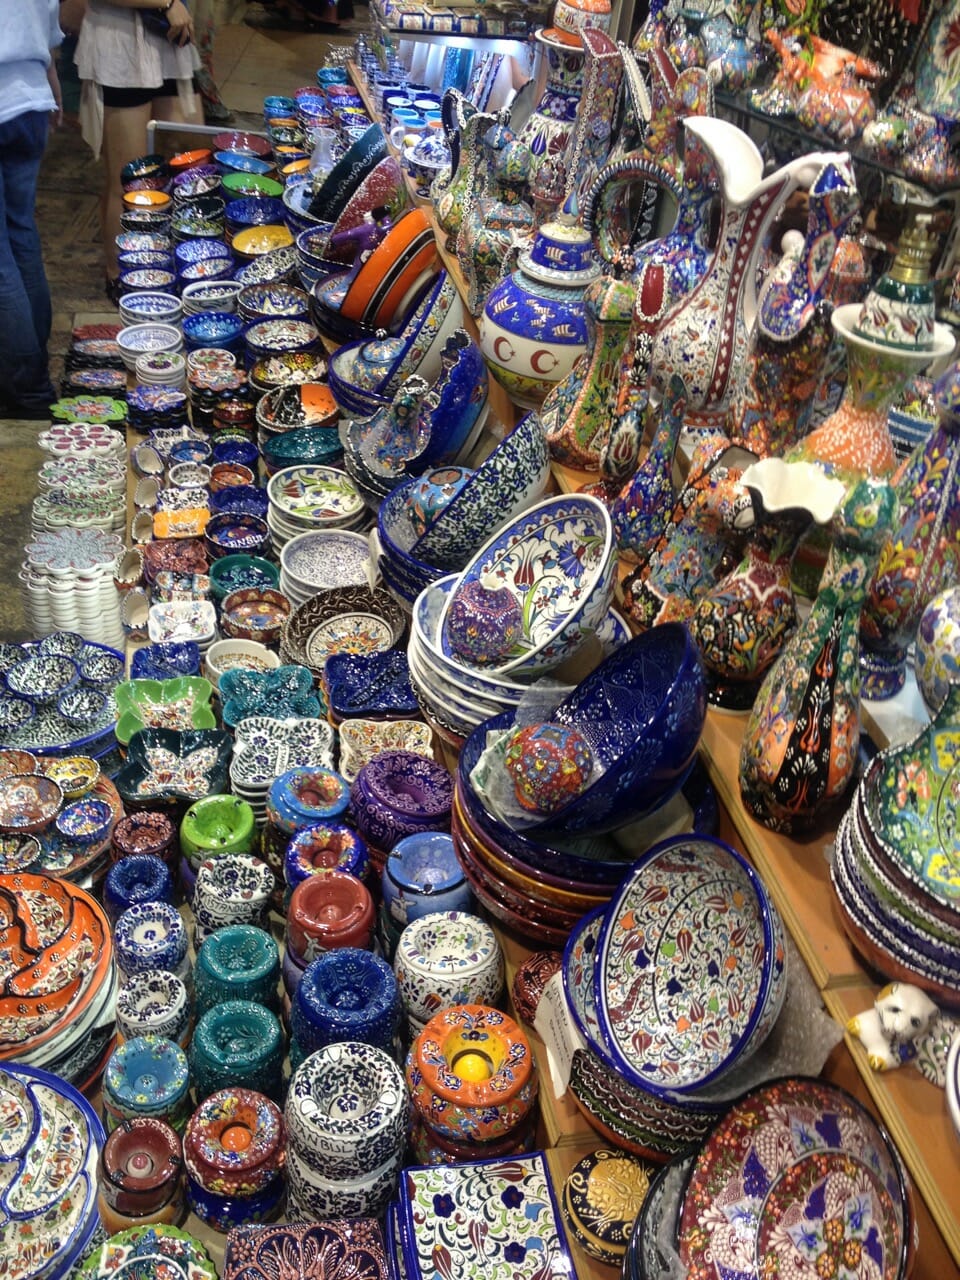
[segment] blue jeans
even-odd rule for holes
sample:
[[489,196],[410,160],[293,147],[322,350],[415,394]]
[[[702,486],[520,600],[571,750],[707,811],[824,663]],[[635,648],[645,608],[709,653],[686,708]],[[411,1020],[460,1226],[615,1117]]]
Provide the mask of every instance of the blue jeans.
[[55,397],[49,374],[47,348],[52,322],[50,294],[43,263],[41,241],[34,217],[38,177],[47,137],[48,112],[29,111],[0,125],[0,411],[15,416],[15,409],[43,410]]

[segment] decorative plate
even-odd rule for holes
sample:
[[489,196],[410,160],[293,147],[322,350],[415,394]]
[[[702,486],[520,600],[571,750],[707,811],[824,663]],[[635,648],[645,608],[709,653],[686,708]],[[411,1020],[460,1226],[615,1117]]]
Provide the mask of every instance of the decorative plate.
[[537,1151],[531,1155],[435,1167],[415,1167],[404,1170],[401,1183],[401,1215],[408,1280],[431,1277],[484,1277],[488,1280],[544,1280],[574,1276],[575,1271],[565,1243],[544,1154]]
[[284,631],[282,646],[287,657],[322,672],[325,659],[334,653],[369,654],[390,649],[400,641],[405,628],[405,618],[401,609],[385,590],[354,586],[319,592],[293,611]]
[[344,472],[326,466],[295,466],[276,472],[269,481],[267,491],[272,507],[287,517],[305,524],[321,525],[326,521],[339,522],[357,516],[363,509],[363,501],[352,481]]
[[217,1269],[201,1242],[183,1231],[171,1226],[158,1225],[147,1227],[134,1227],[111,1237],[87,1256],[73,1280],[217,1280]]
[[597,1014],[594,977],[598,942],[606,921],[606,903],[584,916],[571,932],[563,953],[562,971],[564,992],[569,1009],[579,1031],[594,1052],[608,1061],[603,1032]]
[[838,1087],[815,1080],[792,1078],[759,1088],[734,1104],[705,1143],[690,1175],[681,1212],[678,1249],[687,1274],[706,1280],[730,1277],[757,1278],[786,1274],[895,1280],[904,1273],[912,1228],[904,1176],[898,1156],[884,1131],[862,1106]]
[[282,574],[289,576],[294,583],[313,593],[327,588],[367,584],[370,570],[369,546],[366,536],[357,533],[327,530],[306,532],[284,545],[280,557]]
[[318,766],[333,770],[334,731],[326,721],[315,719],[276,718],[272,716],[259,715],[244,717],[236,727],[234,752],[230,772],[232,780],[241,782],[246,786],[257,786],[268,783],[281,774],[298,766]]
[[759,1023],[768,1021],[767,1003],[773,1000],[777,1013],[785,992],[783,940],[778,918],[758,876],[739,854],[715,839],[680,835],[653,847],[637,862],[610,903],[597,948],[594,977],[597,1015],[615,1062],[629,1081],[656,1094],[697,1090],[723,1074],[760,1042],[754,1037]]
[[222,730],[186,730],[143,729],[133,735],[129,742],[127,761],[115,778],[117,789],[125,803],[156,799],[184,798],[192,801],[209,794],[219,794],[226,790],[228,765],[232,749],[232,735]]
[[299,1223],[235,1227],[227,1236],[221,1280],[277,1280],[277,1259],[282,1258],[291,1275],[305,1280],[390,1280],[381,1226],[374,1218],[333,1219],[318,1223]]
[[223,673],[220,678],[219,687],[224,723],[235,726],[249,716],[267,716],[279,718],[307,718],[320,716],[320,703],[315,693],[313,676],[307,668],[294,664],[287,664],[270,670],[257,671],[234,668]]
[[391,714],[397,717],[418,715],[419,706],[410,682],[407,655],[401,651],[390,651],[366,655],[334,654],[327,658],[324,667],[324,682],[331,710],[339,719]]

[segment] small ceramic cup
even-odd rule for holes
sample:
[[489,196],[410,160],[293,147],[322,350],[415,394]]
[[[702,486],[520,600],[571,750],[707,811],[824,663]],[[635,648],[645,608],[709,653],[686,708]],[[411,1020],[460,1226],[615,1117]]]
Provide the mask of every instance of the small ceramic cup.
[[225,1197],[247,1197],[259,1194],[279,1179],[285,1162],[285,1131],[282,1113],[276,1104],[264,1095],[248,1089],[232,1087],[216,1092],[206,1099],[191,1116],[184,1136],[183,1155],[189,1177],[206,1190]]
[[143,903],[162,902],[173,904],[174,894],[173,880],[168,867],[160,858],[150,854],[138,854],[121,860],[110,867],[105,878],[103,890],[103,900],[104,908],[111,925],[115,925],[120,916],[129,908]]
[[403,838],[389,852],[381,877],[382,899],[391,916],[399,925],[404,926],[424,915],[446,911],[468,912],[473,904],[472,892],[458,860],[451,835],[444,832],[422,832]]
[[301,963],[307,964],[323,952],[342,947],[356,947],[366,950],[371,946],[374,924],[374,906],[369,890],[355,877],[340,871],[332,871],[325,875],[309,877],[300,883],[292,893],[287,918],[287,944]]
[[223,854],[203,861],[198,870],[193,895],[193,907],[199,945],[213,931],[229,925],[248,925],[259,926],[264,923],[275,884],[273,872],[261,859],[249,854]]
[[154,1117],[141,1117],[123,1121],[109,1136],[101,1151],[98,1172],[99,1189],[106,1202],[117,1214],[132,1218],[142,1218],[160,1211],[181,1192],[183,1159],[180,1138],[166,1122]]
[[103,1103],[105,1124],[110,1132],[125,1120],[146,1116],[163,1119],[178,1132],[182,1131],[189,1113],[189,1097],[190,1075],[186,1055],[178,1045],[162,1036],[137,1036],[119,1047],[108,1061],[103,1078]]

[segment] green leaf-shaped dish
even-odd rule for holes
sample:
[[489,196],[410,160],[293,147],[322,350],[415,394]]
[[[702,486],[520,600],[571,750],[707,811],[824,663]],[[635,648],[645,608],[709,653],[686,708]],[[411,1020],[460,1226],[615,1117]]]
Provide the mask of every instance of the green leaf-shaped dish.
[[178,730],[217,728],[216,716],[210,704],[214,686],[203,677],[179,677],[160,681],[148,679],[135,679],[120,684],[114,693],[119,716],[116,732],[118,742],[125,747],[133,734],[144,728],[154,728]]

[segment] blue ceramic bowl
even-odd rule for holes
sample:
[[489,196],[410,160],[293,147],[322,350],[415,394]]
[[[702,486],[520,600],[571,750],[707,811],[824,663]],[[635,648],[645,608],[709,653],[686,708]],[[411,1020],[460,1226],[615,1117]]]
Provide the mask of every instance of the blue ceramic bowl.
[[200,669],[200,653],[198,645],[193,642],[148,645],[134,651],[131,660],[130,679],[149,679],[162,680],[183,676],[199,675]]
[[268,175],[272,173],[274,168],[272,163],[246,152],[226,150],[216,152],[213,157],[221,173],[240,172]]
[[245,324],[242,318],[234,314],[225,312],[201,312],[191,315],[185,316],[182,324],[185,341],[188,349],[207,347],[239,348],[244,334]]
[[282,199],[261,196],[259,197],[247,197],[231,200],[226,204],[225,215],[227,226],[235,233],[248,227],[270,224],[283,224],[285,215],[285,209]]
[[177,278],[181,293],[186,285],[202,282],[217,282],[231,280],[236,268],[234,258],[226,257],[205,258],[190,264],[177,273]]
[[342,158],[327,175],[319,191],[315,194],[310,210],[314,219],[336,223],[343,212],[350,198],[368,175],[388,154],[386,140],[382,128],[378,125],[371,125],[359,139],[350,146]]
[[203,237],[195,239],[184,241],[177,244],[174,250],[174,258],[177,269],[181,271],[188,266],[197,262],[212,258],[224,258],[232,260],[233,255],[228,245],[222,240],[208,237]]
[[419,477],[413,477],[395,488],[381,503],[377,519],[377,527],[383,559],[392,577],[407,585],[418,588],[416,595],[444,575],[445,570],[420,559],[411,552],[417,540],[417,533],[409,517],[410,498],[419,481]]
[[265,464],[270,473],[293,466],[304,465],[324,465],[338,461],[343,455],[343,444],[340,438],[338,428],[321,426],[296,428],[283,432],[264,441],[262,452]]
[[246,437],[220,439],[213,444],[212,451],[213,463],[230,462],[250,467],[255,470],[260,455],[256,442]]
[[104,882],[103,897],[105,911],[113,927],[126,910],[133,906],[147,902],[164,902],[173,904],[174,888],[170,870],[160,857],[148,854],[133,854],[111,865]]
[[[232,746],[232,735],[222,730],[177,730],[145,728],[133,734],[127,748],[127,761],[113,781],[127,809],[154,809],[192,803],[206,794],[222,794],[228,790],[228,769]],[[158,759],[162,762],[157,769],[153,763]]]
[[368,849],[361,836],[343,821],[329,820],[301,828],[290,841],[284,854],[284,879],[289,890],[308,877],[334,869],[346,872],[361,880],[365,878],[369,865]]
[[106,706],[107,694],[103,689],[93,686],[78,684],[59,696],[57,703],[57,711],[70,725],[79,730],[91,731],[101,720]]
[[152,269],[171,270],[174,266],[174,259],[170,252],[163,250],[139,250],[141,251],[124,252],[119,254],[117,260],[120,273],[143,269]]
[[277,588],[279,584],[279,571],[275,565],[265,559],[239,554],[222,557],[210,566],[211,593],[215,600],[220,600],[236,590],[252,587],[264,587]]
[[212,492],[209,500],[210,510],[215,513],[242,513],[265,519],[270,505],[266,490],[254,486],[243,485]]
[[212,454],[211,445],[207,441],[189,439],[175,442],[171,447],[169,453],[169,466],[181,463],[209,464]]
[[268,121],[273,118],[282,118],[293,115],[296,110],[296,99],[286,95],[269,95],[264,98],[263,105],[264,119]]
[[205,528],[203,541],[211,561],[235,553],[258,555],[269,547],[270,535],[266,520],[257,516],[226,511],[212,517]]
[[59,654],[29,654],[24,651],[24,659],[7,671],[4,678],[9,692],[38,706],[53,703],[77,683],[80,676],[77,664],[73,659]]
[[305,1055],[331,1044],[344,1041],[366,1043],[390,1052],[400,1016],[400,996],[397,981],[390,967],[383,959],[359,948],[340,948],[320,956],[305,967],[291,1007],[291,1033]]
[[243,289],[237,300],[240,313],[253,322],[265,319],[277,318],[294,319],[307,319],[309,315],[309,300],[305,290],[287,284],[254,284]]

